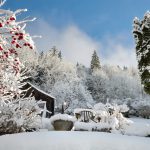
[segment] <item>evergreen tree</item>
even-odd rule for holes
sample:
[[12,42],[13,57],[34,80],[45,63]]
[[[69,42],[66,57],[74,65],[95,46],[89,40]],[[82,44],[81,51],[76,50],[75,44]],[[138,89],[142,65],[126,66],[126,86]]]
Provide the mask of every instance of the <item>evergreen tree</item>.
[[43,58],[44,54],[44,52],[42,50],[39,55],[39,60]]
[[91,64],[91,68],[92,72],[95,70],[99,70],[101,68],[100,63],[99,57],[98,56],[95,50],[94,51],[92,57]]
[[77,61],[76,67],[80,66],[79,65],[79,63]]
[[61,51],[59,51],[58,55],[58,59],[59,57],[61,61],[62,58],[62,54]]
[[58,56],[58,52],[59,53],[56,47],[57,46],[53,46],[51,50],[53,56]]
[[141,22],[137,17],[134,19],[133,28],[133,33],[136,44],[136,52],[138,63],[138,68],[140,73],[141,81],[144,87],[145,92],[149,94],[150,94],[150,12],[147,12],[144,16],[144,18]]

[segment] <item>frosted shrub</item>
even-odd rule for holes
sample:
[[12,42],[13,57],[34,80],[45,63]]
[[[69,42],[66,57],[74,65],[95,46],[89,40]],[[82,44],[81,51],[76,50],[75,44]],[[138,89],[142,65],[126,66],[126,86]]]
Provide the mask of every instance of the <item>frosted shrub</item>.
[[141,99],[136,101],[130,106],[132,106],[132,110],[133,110],[136,116],[140,116],[144,118],[150,118],[150,103],[148,99],[144,99],[144,100]]
[[39,127],[38,124],[39,115],[41,111],[37,103],[34,98],[25,98],[23,99],[19,99],[11,101],[3,102],[5,101],[0,101],[0,134],[8,134],[22,132],[31,129],[35,129]]
[[97,121],[103,123],[107,123],[111,125],[112,127],[112,129],[119,129],[123,128],[123,126],[129,123],[128,119],[127,119],[121,114],[124,112],[128,111],[129,109],[126,104],[120,105],[116,105],[118,104],[113,105],[109,103],[104,104],[100,103],[99,103],[94,106],[94,107],[96,114],[95,118],[96,120]]

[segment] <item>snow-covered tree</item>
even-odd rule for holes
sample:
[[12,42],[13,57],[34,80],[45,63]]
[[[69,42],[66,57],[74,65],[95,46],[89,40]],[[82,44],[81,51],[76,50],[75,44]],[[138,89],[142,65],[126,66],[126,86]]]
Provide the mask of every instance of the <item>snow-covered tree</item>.
[[138,68],[140,73],[142,84],[144,85],[144,89],[149,95],[150,93],[150,13],[149,11],[145,13],[143,20],[140,21],[137,17],[134,18],[133,25],[133,33],[136,44],[136,52],[138,63]]
[[[24,47],[31,49],[34,49],[34,43],[32,40],[31,36],[27,33],[26,33],[24,29],[28,21],[32,21],[36,19],[18,21],[16,20],[16,16],[22,12],[28,11],[25,9],[19,9],[13,12],[14,11],[0,9],[0,35],[1,33],[0,40],[0,125],[0,129],[5,129],[4,133],[10,133],[23,131],[22,128],[26,129],[25,124],[29,127],[30,125],[29,120],[33,121],[36,116],[37,118],[37,116],[39,112],[39,108],[36,102],[33,98],[24,99],[22,95],[22,91],[21,88],[24,84],[25,83],[23,81],[27,78],[24,71],[22,73],[21,69],[23,68],[23,64],[19,61],[18,52],[18,51],[22,51]],[[1,7],[5,2],[6,1],[2,1],[1,0],[0,5]],[[20,129],[15,130],[14,127],[20,127]],[[18,123],[18,119],[19,121],[19,126]]]
[[86,81],[86,85],[92,96],[96,103],[97,102],[101,102],[105,103],[107,99],[107,81],[108,83],[107,74],[106,76],[102,70],[101,71],[100,70],[98,74],[98,72],[95,74],[94,74],[87,76]]
[[62,59],[62,55],[61,51],[59,51],[58,56],[58,58]]
[[88,90],[87,91],[86,87],[81,84],[80,80],[76,79],[73,79],[67,82],[65,81],[60,81],[56,82],[53,88],[51,93],[56,97],[56,104],[60,110],[61,108],[61,107],[64,101],[65,101],[69,104],[68,111],[72,113],[75,108],[90,108],[88,107],[95,103],[94,102],[92,97]]
[[77,73],[76,66],[69,62],[59,58],[57,55],[53,55],[52,51],[49,51],[44,53],[42,57],[40,57],[38,65],[35,69],[32,74],[33,82],[36,84],[41,88],[48,93],[51,93],[56,99],[56,106],[60,108],[61,110],[62,103],[65,101],[69,103],[68,111],[73,111],[74,108],[84,106],[84,107],[88,107],[88,105],[93,104],[93,100],[91,95],[87,88],[83,82],[83,80],[79,79],[79,77]]
[[101,67],[99,58],[96,51],[94,50],[91,61],[91,68],[92,72],[100,69]]

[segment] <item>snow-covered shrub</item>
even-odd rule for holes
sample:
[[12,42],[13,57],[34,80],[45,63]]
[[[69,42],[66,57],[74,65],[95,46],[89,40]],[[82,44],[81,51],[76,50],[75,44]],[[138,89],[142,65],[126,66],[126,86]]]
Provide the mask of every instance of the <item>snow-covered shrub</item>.
[[148,99],[144,99],[142,100],[141,98],[140,100],[136,100],[133,104],[132,102],[131,108],[132,107],[131,113],[133,114],[134,112],[134,115],[143,117],[144,118],[150,118],[150,103]]
[[74,126],[74,130],[77,131],[90,131],[105,132],[110,132],[111,130],[112,129],[110,124],[104,123],[95,123],[91,122],[89,123],[81,122],[77,121],[79,122],[75,122]]
[[115,129],[120,130],[125,125],[130,123],[130,121],[123,116],[122,113],[127,111],[130,109],[124,104],[125,105],[120,105],[107,103],[105,104],[99,103],[94,106],[95,114],[96,114],[95,117],[95,121],[99,122],[99,123],[103,122],[101,123],[107,123],[111,125],[112,129]]
[[150,106],[140,106],[138,112],[139,110],[139,114],[141,117],[149,119],[150,117]]
[[39,113],[40,115],[41,110],[38,105],[34,98],[30,97],[31,98],[18,99],[10,101],[0,101],[0,134],[9,134],[14,133],[23,132],[30,129],[36,129],[40,127],[38,123],[38,119],[40,118]]
[[[125,127],[130,124],[130,120],[129,120],[124,117],[123,116],[121,112],[121,111],[125,112],[124,111],[128,110],[126,106],[122,106],[114,105],[114,106],[108,103],[106,105],[101,103],[95,105],[94,110],[90,109],[75,109],[74,113],[75,113],[77,119],[78,119],[76,123],[75,124],[75,130],[95,131],[106,132],[110,132],[115,130],[119,130],[122,133]],[[92,116],[87,116],[87,112],[91,112],[93,114],[93,118]],[[91,117],[88,120],[87,119],[87,117]],[[85,114],[81,113],[84,112],[85,112]],[[84,118],[85,116],[86,118]],[[86,119],[86,121],[84,120]]]

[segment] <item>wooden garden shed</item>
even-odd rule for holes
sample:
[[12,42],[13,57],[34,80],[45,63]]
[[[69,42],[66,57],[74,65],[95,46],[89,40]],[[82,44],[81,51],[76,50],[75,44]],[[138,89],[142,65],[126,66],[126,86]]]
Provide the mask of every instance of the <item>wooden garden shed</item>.
[[54,108],[55,102],[55,98],[49,94],[43,91],[37,87],[32,84],[28,82],[27,83],[23,88],[24,89],[28,89],[28,90],[25,95],[25,97],[31,96],[30,95],[35,97],[36,100],[40,100],[45,102],[46,104],[46,109],[50,112],[52,113],[50,114],[51,113],[46,113],[46,117],[48,118],[53,115],[54,115]]

